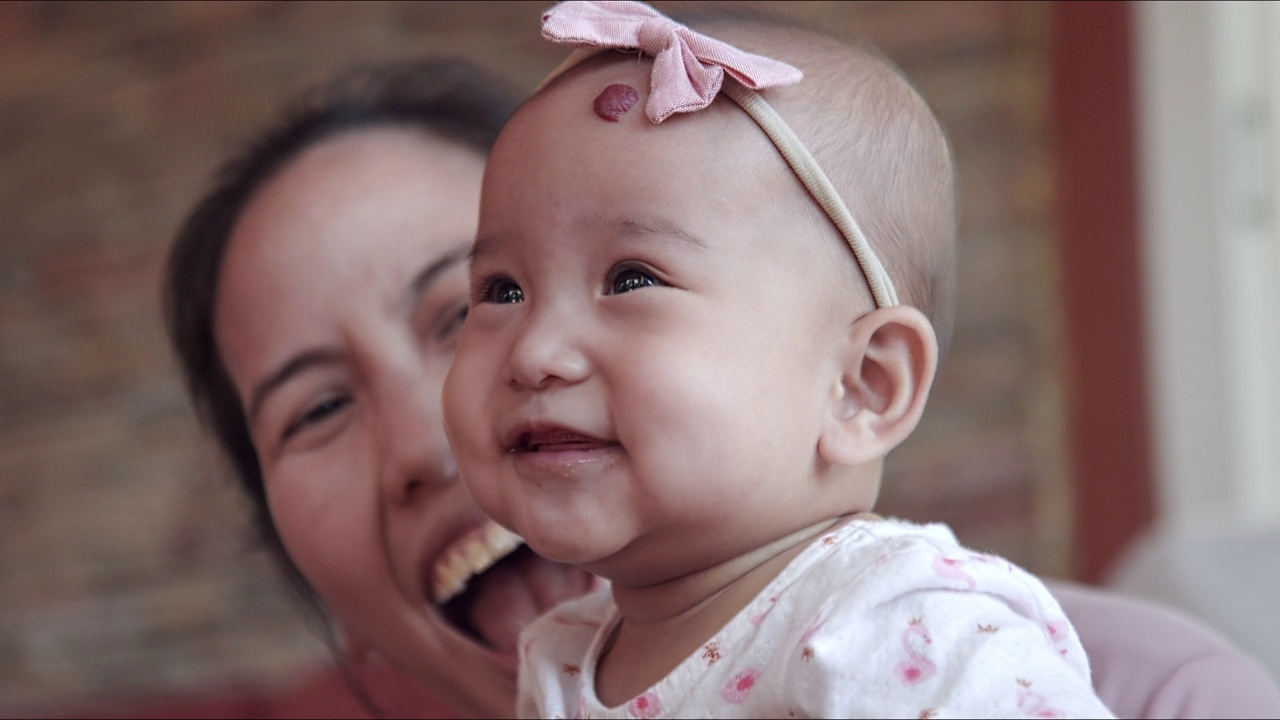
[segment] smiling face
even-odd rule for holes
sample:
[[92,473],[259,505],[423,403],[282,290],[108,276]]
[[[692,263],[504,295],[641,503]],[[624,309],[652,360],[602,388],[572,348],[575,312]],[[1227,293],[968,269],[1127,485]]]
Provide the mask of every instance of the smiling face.
[[627,59],[578,70],[526,105],[504,132],[491,158],[483,195],[479,239],[471,267],[472,307],[444,393],[447,428],[465,480],[479,504],[548,557],[581,565],[622,585],[647,585],[709,567],[814,522],[846,512],[848,489],[832,490],[816,447],[840,375],[835,349],[856,312],[826,288],[848,278],[852,261],[822,247],[846,251],[766,139],[743,113],[723,99],[704,112],[651,125],[641,111],[645,98],[615,123],[600,119],[592,110],[593,99],[611,83],[647,88],[648,63]]
[[441,425],[438,393],[454,353],[466,303],[465,257],[474,234],[483,156],[415,129],[386,127],[346,132],[308,149],[265,185],[247,207],[234,229],[220,278],[215,318],[218,346],[245,408],[264,477],[271,513],[289,555],[356,643],[370,647],[422,682],[460,713],[492,716],[510,714],[514,695],[513,656],[517,629],[552,602],[585,589],[583,576],[531,562],[502,564],[466,595],[467,608],[453,619],[471,624],[497,651],[454,628],[434,602],[437,591],[452,591],[471,574],[465,555],[488,562],[511,548],[510,538],[489,524],[458,481]]

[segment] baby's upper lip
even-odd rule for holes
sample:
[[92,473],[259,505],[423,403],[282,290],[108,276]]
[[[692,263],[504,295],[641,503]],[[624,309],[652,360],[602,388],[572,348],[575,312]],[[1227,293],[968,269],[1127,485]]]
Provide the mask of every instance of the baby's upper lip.
[[516,426],[505,435],[504,448],[507,452],[535,452],[543,448],[552,447],[565,450],[577,448],[585,449],[616,444],[616,440],[601,437],[590,432],[554,422],[528,422]]

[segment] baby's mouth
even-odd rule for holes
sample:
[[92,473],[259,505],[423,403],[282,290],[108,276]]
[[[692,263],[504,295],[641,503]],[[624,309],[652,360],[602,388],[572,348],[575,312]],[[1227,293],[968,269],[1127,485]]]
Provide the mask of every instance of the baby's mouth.
[[446,549],[433,572],[433,595],[445,618],[458,629],[498,652],[515,655],[520,631],[536,617],[560,602],[581,595],[590,590],[595,580],[591,575],[577,568],[547,561],[526,548],[520,538],[491,521]]
[[616,445],[617,443],[565,429],[548,429],[546,430],[526,431],[518,433],[508,445],[508,452],[520,453],[584,451],[598,449]]

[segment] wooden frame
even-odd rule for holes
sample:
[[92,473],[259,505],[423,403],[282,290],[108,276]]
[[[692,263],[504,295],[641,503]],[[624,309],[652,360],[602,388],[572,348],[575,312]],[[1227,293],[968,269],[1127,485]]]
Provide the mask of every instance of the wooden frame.
[[1064,320],[1063,344],[1069,457],[1074,496],[1072,573],[1081,580],[1098,583],[1134,537],[1151,523],[1154,514],[1140,242],[1131,5],[1125,2],[1056,2],[1050,8],[1050,119],[1056,159],[1056,213]]

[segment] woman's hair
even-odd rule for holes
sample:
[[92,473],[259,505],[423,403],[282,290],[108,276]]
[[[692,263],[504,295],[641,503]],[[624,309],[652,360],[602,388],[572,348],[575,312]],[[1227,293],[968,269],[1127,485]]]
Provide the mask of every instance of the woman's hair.
[[251,501],[256,528],[293,589],[319,619],[326,635],[331,635],[319,598],[287,555],[268,508],[262,474],[241,401],[220,354],[214,331],[216,294],[223,261],[232,232],[246,206],[270,179],[306,150],[343,132],[390,126],[415,128],[487,155],[501,129],[516,107],[516,95],[504,81],[466,62],[454,59],[421,59],[354,69],[303,95],[276,124],[255,137],[217,171],[211,187],[182,223],[171,249],[163,285],[163,303],[166,326],[197,414],[232,464],[238,482]]

